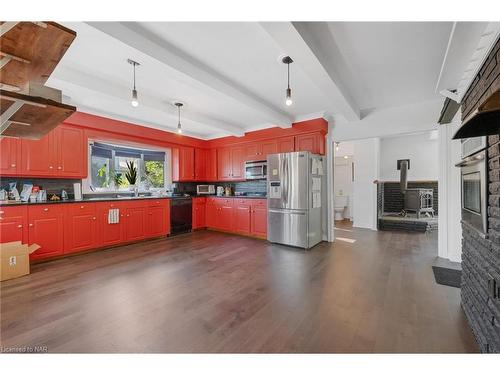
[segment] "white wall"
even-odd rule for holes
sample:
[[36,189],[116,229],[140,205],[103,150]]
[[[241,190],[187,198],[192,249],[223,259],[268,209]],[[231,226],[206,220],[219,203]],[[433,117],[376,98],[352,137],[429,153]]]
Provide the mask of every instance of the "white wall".
[[379,179],[380,146],[380,142],[378,138],[371,138],[363,140],[354,141],[354,175],[353,194],[354,198],[353,209],[353,227],[365,228],[377,230],[377,185],[372,182]]
[[454,166],[461,160],[461,144],[460,140],[452,140],[452,137],[458,128],[460,123],[460,112],[459,110],[452,123],[439,126],[439,178],[438,183],[439,187],[438,252],[438,256],[444,258],[457,262],[461,262],[461,256],[462,250],[461,241],[462,237],[461,218],[461,185],[460,168]]
[[439,154],[438,149],[439,143],[436,134],[437,131],[426,132],[418,134],[381,138],[380,143],[380,179],[383,181],[398,181],[400,177],[400,171],[397,170],[397,160],[404,159],[410,159],[410,168],[408,172],[408,178],[410,181],[421,180],[438,180],[438,162]]
[[348,197],[347,206],[344,212],[344,218],[348,219],[352,218],[353,196],[353,190],[352,167],[353,159],[352,155],[347,158],[336,156],[334,166],[334,190],[336,196],[341,195]]

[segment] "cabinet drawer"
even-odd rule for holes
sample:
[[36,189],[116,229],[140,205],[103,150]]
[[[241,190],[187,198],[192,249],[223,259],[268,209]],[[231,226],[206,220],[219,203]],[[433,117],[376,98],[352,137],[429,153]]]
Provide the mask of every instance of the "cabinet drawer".
[[254,207],[266,207],[267,205],[267,200],[265,199],[253,199],[249,201],[251,201],[251,205]]
[[148,206],[151,207],[158,207],[165,206],[167,203],[167,199],[152,199],[148,201]]
[[115,202],[109,201],[111,202],[100,202],[97,207],[100,209],[106,209],[119,208],[123,208],[125,207],[124,202]]
[[222,205],[228,205],[232,206],[233,204],[234,199],[232,198],[216,198],[216,203]]
[[45,205],[38,205],[30,206],[29,209],[29,219],[36,218],[47,217],[45,216],[59,215],[63,213],[63,209],[62,204],[49,204]]
[[26,216],[27,214],[27,207],[25,206],[15,206],[9,207],[1,206],[0,209],[0,218],[5,218],[22,216]]
[[67,204],[65,206],[66,212],[72,215],[93,214],[95,213],[95,208],[96,208],[94,203],[90,203],[82,202],[83,203]]
[[238,199],[234,199],[235,203],[235,204],[240,205],[249,205],[251,204],[250,199],[244,199],[236,198]]

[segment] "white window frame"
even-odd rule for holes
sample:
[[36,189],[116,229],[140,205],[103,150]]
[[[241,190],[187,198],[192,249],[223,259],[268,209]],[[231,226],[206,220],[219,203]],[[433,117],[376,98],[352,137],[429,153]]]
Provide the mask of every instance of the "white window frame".
[[[164,176],[164,188],[158,188],[152,187],[148,190],[140,189],[139,193],[155,192],[167,190],[172,183],[172,166],[171,161],[172,155],[171,148],[162,148],[144,144],[134,143],[121,143],[118,141],[113,140],[89,139],[87,146],[87,177],[82,180],[82,193],[88,195],[116,194],[129,192],[129,190],[119,189],[96,188],[92,186],[91,163],[92,165],[92,145],[96,142],[105,143],[116,146],[134,149],[135,148],[142,150],[155,151],[160,151],[165,153]],[[144,162],[142,158],[141,165],[138,167],[144,169]],[[112,160],[114,161],[114,156]]]

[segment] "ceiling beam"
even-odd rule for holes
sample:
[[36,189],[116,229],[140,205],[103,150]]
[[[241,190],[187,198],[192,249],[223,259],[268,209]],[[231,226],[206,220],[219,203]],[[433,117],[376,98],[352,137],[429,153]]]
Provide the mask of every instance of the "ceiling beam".
[[281,127],[290,127],[293,119],[286,113],[267,102],[242,86],[203,64],[203,62],[193,58],[178,48],[145,29],[140,24],[131,22],[124,23],[116,22],[89,22],[88,24],[100,31],[116,39],[142,53],[149,56],[192,79],[200,83],[265,115],[269,121]]
[[361,118],[359,109],[342,80],[340,75],[336,69],[336,65],[344,62],[339,60],[340,54],[332,55],[332,51],[338,50],[326,23],[322,22],[301,22],[297,23],[285,22],[261,22],[260,24],[263,28],[287,54],[291,56],[296,64],[309,76],[314,83],[332,103],[332,107],[337,109],[339,114],[343,115],[348,121],[355,121]]
[[[130,101],[130,87],[126,87],[100,78],[72,68],[60,66],[50,79],[76,85],[117,99],[118,100]],[[188,103],[182,111],[182,118],[191,122],[203,125],[223,133],[239,137],[244,135],[245,130],[241,127],[236,125],[230,124],[224,121],[210,117],[196,111]],[[170,118],[175,120],[173,123],[177,124],[177,110],[172,103],[175,100],[161,100],[143,93],[139,91],[139,97],[140,105],[149,108],[164,112]],[[77,102],[73,103],[78,106]]]

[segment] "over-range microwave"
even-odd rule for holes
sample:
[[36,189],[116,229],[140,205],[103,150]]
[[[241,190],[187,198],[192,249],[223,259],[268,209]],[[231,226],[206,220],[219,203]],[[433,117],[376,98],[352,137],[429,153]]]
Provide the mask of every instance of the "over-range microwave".
[[205,194],[209,195],[211,194],[215,194],[215,186],[213,185],[197,185],[197,194]]
[[262,179],[266,179],[267,175],[267,161],[263,160],[265,161],[249,161],[245,162],[245,178],[248,180]]

